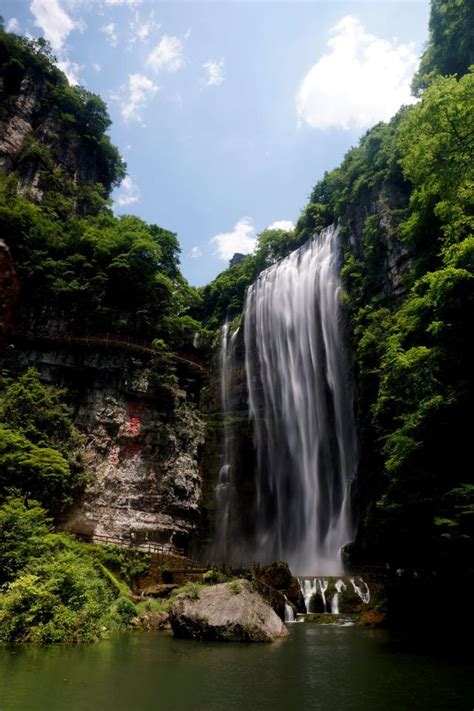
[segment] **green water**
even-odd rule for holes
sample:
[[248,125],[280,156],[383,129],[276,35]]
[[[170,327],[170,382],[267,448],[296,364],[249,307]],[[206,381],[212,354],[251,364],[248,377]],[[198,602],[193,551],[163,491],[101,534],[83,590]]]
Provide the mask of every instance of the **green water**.
[[166,633],[136,633],[114,638],[91,647],[0,650],[0,711],[234,711],[287,710],[356,711],[469,710],[474,706],[474,683],[471,664],[454,657],[409,653],[393,646],[383,632],[351,628],[333,628],[299,624],[290,625],[290,639],[270,645],[215,644],[175,640]]

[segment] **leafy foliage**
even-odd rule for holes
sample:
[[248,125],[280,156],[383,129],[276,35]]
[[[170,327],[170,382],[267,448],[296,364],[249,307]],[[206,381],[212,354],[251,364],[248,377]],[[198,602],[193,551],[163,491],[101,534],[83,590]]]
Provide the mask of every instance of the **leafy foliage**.
[[110,545],[104,546],[98,545],[92,547],[91,554],[111,571],[124,581],[129,585],[134,584],[139,577],[149,569],[151,561],[150,554],[136,549],[132,549]]
[[418,94],[422,92],[436,76],[457,74],[458,78],[468,71],[469,66],[474,64],[474,38],[472,30],[474,23],[474,6],[471,0],[432,0],[429,28],[430,32],[428,45],[422,57],[419,69],[413,81],[413,91]]
[[51,522],[46,516],[45,512],[36,501],[32,501],[25,503],[20,499],[10,496],[0,508],[0,583],[13,580],[16,576],[25,566],[30,558],[39,556],[45,551],[45,536],[51,531]]
[[30,369],[16,381],[9,384],[0,395],[0,498],[12,491],[22,492],[27,498],[36,499],[54,515],[60,515],[69,506],[84,483],[84,474],[77,452],[79,437],[74,428],[66,407],[62,400],[65,393],[57,388],[43,385],[35,369]]
[[[127,587],[116,583],[113,576],[100,560],[112,565],[118,560],[131,562],[129,552],[103,552],[76,542],[64,534],[52,533],[51,522],[37,502],[11,497],[0,507],[0,582],[4,584],[0,591],[0,642],[32,642],[44,644],[63,642],[92,642],[98,639],[109,629],[129,626],[136,613],[135,605],[126,597]],[[136,563],[131,569],[137,569]]]
[[46,552],[38,558],[31,558],[19,576],[7,586],[5,593],[0,598],[0,640],[7,642],[36,642],[40,643],[75,642],[91,642],[101,638],[105,626],[106,616],[115,596],[114,591],[88,556],[83,553],[78,545],[57,534],[52,534],[48,540]]
[[[55,140],[50,148],[34,141],[27,143],[20,157],[19,169],[21,175],[33,164],[41,169],[41,188],[47,191],[60,187],[63,194],[68,194],[89,209],[96,199],[107,197],[112,187],[120,183],[125,174],[125,166],[116,147],[112,145],[106,133],[111,124],[106,105],[100,97],[81,87],[70,86],[64,73],[58,69],[49,44],[43,39],[34,40],[8,33],[0,26],[0,75],[3,79],[0,90],[0,119],[4,118],[10,109],[10,99],[19,94],[23,81],[36,87],[40,101],[34,120],[39,125],[46,118],[53,119],[56,129]],[[63,159],[72,143],[89,155],[90,164],[94,166],[98,185],[91,184],[84,190],[82,185],[76,185],[75,176]]]
[[[362,254],[348,246],[342,274],[346,292],[345,302],[350,314],[359,396],[359,418],[363,447],[373,450],[364,465],[383,472],[382,477],[371,476],[371,492],[366,499],[379,495],[376,509],[367,508],[366,525],[387,556],[413,562],[442,558],[452,564],[466,555],[467,546],[472,544],[472,489],[467,483],[466,462],[470,459],[468,421],[472,398],[473,341],[468,328],[474,308],[473,200],[473,162],[474,144],[470,118],[474,110],[474,76],[470,72],[458,80],[452,77],[437,77],[424,92],[420,103],[401,113],[392,139],[387,138],[379,147],[388,168],[377,177],[379,195],[401,183],[393,166],[396,160],[410,189],[408,205],[398,213],[392,238],[408,246],[412,256],[411,269],[405,273],[403,298],[394,299],[377,276],[385,272],[386,246],[380,232],[380,213],[387,223],[387,212],[385,208],[365,218]],[[360,193],[352,193],[347,185],[330,194],[332,210],[344,221],[345,216],[338,207],[338,193],[345,194],[347,215],[360,198]],[[364,174],[369,162],[360,163],[360,184],[368,181]]]

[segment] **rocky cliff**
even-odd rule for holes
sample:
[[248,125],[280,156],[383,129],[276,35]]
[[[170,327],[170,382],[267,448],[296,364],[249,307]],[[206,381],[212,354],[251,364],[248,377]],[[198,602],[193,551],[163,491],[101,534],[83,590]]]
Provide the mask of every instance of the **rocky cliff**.
[[110,192],[111,188],[124,174],[118,152],[104,133],[110,124],[105,104],[98,97],[83,89],[70,87],[65,77],[52,62],[49,50],[45,43],[2,33],[0,37],[0,172],[7,174],[15,172],[18,180],[16,189],[39,203],[46,193],[62,184],[62,191],[74,193],[74,189],[101,184],[104,196]]
[[143,352],[128,352],[125,347],[71,343],[59,340],[36,342],[10,338],[2,357],[2,366],[12,374],[20,373],[34,365],[45,382],[66,388],[75,423],[83,435],[82,458],[89,476],[89,483],[83,497],[64,523],[66,529],[99,541],[104,537],[137,544],[145,542],[181,547],[185,547],[198,519],[201,490],[201,478],[198,466],[198,452],[203,439],[203,425],[195,406],[183,391],[154,393],[149,380],[150,356]]

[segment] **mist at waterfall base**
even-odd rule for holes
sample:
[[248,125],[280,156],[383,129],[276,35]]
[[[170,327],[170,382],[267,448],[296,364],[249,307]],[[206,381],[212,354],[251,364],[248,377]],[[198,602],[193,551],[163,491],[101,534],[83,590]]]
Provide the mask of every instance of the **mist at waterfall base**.
[[[354,538],[354,524],[350,506],[350,488],[357,470],[357,447],[352,385],[346,354],[340,300],[340,267],[338,231],[332,226],[263,272],[248,291],[244,314],[245,363],[250,417],[253,423],[257,463],[255,473],[254,540],[247,548],[250,558],[261,563],[279,559],[287,561],[295,575],[338,575],[342,573],[341,548]],[[242,542],[234,539],[239,527],[230,525],[230,513],[241,473],[234,471],[229,430],[229,389],[232,376],[233,338],[226,323],[223,327],[221,345],[221,394],[224,419],[224,459],[216,491],[216,519],[215,550],[228,559],[235,550],[242,551]]]

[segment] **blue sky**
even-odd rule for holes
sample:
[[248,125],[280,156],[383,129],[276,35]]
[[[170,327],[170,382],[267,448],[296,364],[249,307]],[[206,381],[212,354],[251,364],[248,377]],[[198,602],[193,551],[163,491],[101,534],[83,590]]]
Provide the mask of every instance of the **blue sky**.
[[113,122],[111,137],[127,161],[129,176],[114,196],[116,214],[132,213],[177,233],[182,247],[182,271],[193,285],[205,284],[221,271],[234,251],[252,251],[257,234],[274,223],[295,223],[311,190],[324,171],[333,168],[369,126],[392,115],[402,103],[410,102],[409,83],[426,41],[429,13],[429,0],[352,2],[191,1],[155,2],[151,0],[2,0],[1,11],[9,30],[49,38],[59,62],[72,81],[79,83],[106,99]]

